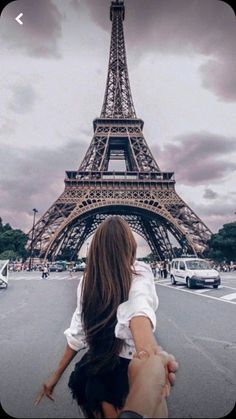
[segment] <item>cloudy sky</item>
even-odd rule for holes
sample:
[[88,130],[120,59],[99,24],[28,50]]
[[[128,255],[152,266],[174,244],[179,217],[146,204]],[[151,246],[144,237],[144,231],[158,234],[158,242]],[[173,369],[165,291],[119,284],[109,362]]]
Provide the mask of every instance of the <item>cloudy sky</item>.
[[[100,115],[105,88],[110,40],[109,0],[19,0],[9,4],[3,11],[0,21],[1,64],[0,131],[0,216],[14,227],[28,231],[32,224],[32,208],[37,207],[41,216],[65,188],[63,183],[65,170],[77,170],[93,135],[92,120]],[[226,2],[215,0],[126,0],[125,36],[131,87],[137,115],[144,120],[144,135],[158,162],[163,171],[175,171],[177,192],[215,233],[225,223],[235,220],[236,202],[235,176],[236,172],[236,67],[235,62],[236,28],[234,11]],[[19,13],[23,13],[23,25],[19,25],[14,19]]]

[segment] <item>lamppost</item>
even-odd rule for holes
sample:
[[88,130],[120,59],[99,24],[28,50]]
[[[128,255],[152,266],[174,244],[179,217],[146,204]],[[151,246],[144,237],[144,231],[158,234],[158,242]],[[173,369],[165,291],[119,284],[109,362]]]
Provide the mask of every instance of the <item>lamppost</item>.
[[35,223],[36,213],[39,211],[35,208],[33,208],[33,223],[32,230],[31,241],[30,254],[29,267],[29,271],[31,270],[33,257],[33,244],[35,228]]

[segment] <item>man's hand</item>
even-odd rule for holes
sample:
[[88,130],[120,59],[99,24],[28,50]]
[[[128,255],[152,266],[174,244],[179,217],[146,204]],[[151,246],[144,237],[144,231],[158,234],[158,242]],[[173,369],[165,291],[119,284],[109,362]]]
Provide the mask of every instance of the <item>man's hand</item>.
[[[165,351],[159,346],[158,345],[150,354],[149,351],[144,350],[139,352],[138,354],[136,353],[133,358],[145,361],[150,357],[152,357],[148,364],[151,367],[152,363],[154,370],[156,367],[156,373],[158,370],[161,378],[161,371],[163,371],[163,366],[165,370],[165,396],[168,397],[170,393],[170,386],[173,386],[175,381],[175,373],[179,366],[175,359],[174,355],[169,354]],[[130,367],[135,369],[135,364],[134,366],[130,365]],[[154,355],[161,357],[157,359]],[[160,360],[161,359],[163,365],[160,364]],[[159,367],[157,366],[159,362]],[[141,364],[136,364],[140,365],[141,368]],[[147,365],[145,368],[147,369]],[[150,372],[151,374],[151,368]]]
[[178,364],[173,356],[162,350],[159,346],[156,351],[149,354],[147,350],[142,350],[135,354],[129,365],[128,371],[129,385],[129,392],[124,406],[123,411],[131,411],[136,412],[145,417],[154,418],[168,418],[168,411],[166,402],[166,398],[169,394],[170,390],[170,383],[174,383],[174,372],[178,369]]

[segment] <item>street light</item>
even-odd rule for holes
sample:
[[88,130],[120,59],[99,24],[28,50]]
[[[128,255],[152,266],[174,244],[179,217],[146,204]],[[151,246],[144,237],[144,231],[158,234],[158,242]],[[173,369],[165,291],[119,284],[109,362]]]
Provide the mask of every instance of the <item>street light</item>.
[[33,252],[33,244],[35,228],[35,223],[36,213],[39,211],[35,208],[33,208],[33,221],[32,232],[31,241],[30,254],[29,267],[29,271],[30,271],[32,266]]

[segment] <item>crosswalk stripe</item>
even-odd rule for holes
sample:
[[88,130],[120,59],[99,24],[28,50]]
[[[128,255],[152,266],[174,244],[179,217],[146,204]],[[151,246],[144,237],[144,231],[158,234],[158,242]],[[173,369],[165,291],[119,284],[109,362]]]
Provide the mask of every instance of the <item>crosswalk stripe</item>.
[[210,288],[208,289],[204,288],[206,289],[203,289],[195,290],[196,293],[201,294],[205,292],[207,292],[211,290]]
[[236,299],[236,293],[230,293],[232,294],[228,294],[221,297],[219,298],[229,301]]
[[[217,297],[210,295],[209,294],[211,293],[203,294],[205,293],[199,294],[197,294],[196,291],[197,290],[192,290],[188,289],[184,286],[185,287],[174,287],[171,285],[164,284],[160,284],[158,285],[166,288],[170,288],[170,289],[193,294],[195,295],[198,295],[202,297],[211,299],[219,301],[236,305],[236,301],[232,301],[229,299],[224,299],[221,297]],[[234,298],[236,298],[235,296]]]

